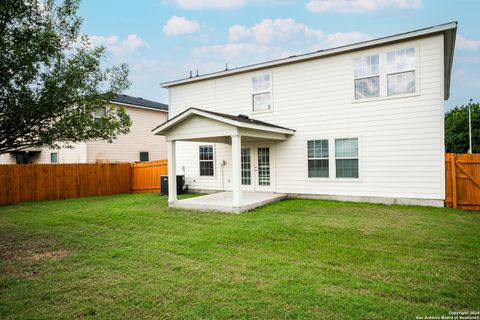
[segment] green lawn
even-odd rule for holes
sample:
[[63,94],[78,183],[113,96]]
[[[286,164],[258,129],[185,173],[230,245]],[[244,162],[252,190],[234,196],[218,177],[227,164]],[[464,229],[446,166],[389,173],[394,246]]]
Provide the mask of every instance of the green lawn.
[[413,319],[417,316],[447,315],[449,311],[480,310],[480,213],[431,208],[376,205],[307,200],[288,200],[240,215],[201,213],[166,208],[166,198],[152,194],[74,199],[0,207],[0,318],[115,318],[122,319],[145,318],[177,318],[186,319],[250,318]]

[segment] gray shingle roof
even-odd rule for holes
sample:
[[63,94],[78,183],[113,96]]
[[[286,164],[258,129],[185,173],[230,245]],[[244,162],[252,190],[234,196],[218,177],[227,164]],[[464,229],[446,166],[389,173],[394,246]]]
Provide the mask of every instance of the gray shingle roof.
[[184,111],[153,129],[151,130],[154,131],[164,125],[169,123],[169,122],[173,121],[180,116],[191,110],[195,110],[210,114],[227,119],[243,123],[258,125],[269,127],[282,129],[289,130],[294,132],[295,130],[288,128],[269,123],[263,121],[252,119],[245,115],[238,115],[238,116],[217,112],[202,109],[193,107],[192,107],[185,110]]
[[141,107],[155,109],[159,110],[168,111],[168,105],[150,100],[145,99],[138,97],[134,97],[122,94],[114,97],[111,101],[112,102],[116,102]]
[[214,115],[239,122],[265,126],[270,127],[279,128],[288,130],[292,130],[292,129],[276,125],[262,121],[258,120],[252,119],[245,115],[240,115],[236,116],[228,114],[216,112],[211,111],[197,108],[190,108]]

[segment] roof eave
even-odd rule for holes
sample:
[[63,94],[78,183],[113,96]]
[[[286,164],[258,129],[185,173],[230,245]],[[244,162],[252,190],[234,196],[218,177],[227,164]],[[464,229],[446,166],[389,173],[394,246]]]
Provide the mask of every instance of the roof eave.
[[168,106],[167,109],[162,109],[153,107],[143,106],[132,104],[125,103],[123,102],[113,101],[109,101],[109,103],[114,104],[122,105],[125,106],[138,108],[151,110],[156,111],[164,112],[168,113]]
[[[165,88],[200,81],[256,70],[282,65],[305,61],[338,54],[342,54],[347,52],[364,49],[381,45],[423,37],[441,33],[451,33],[456,34],[457,22],[449,22],[449,23],[418,30],[395,35],[366,41],[320,51],[305,54],[292,57],[279,59],[251,65],[230,70],[211,73],[205,75],[160,83],[161,87]],[[450,76],[448,73],[448,84]],[[453,39],[453,46],[455,41],[454,39]],[[451,59],[453,59],[453,51],[452,55]]]

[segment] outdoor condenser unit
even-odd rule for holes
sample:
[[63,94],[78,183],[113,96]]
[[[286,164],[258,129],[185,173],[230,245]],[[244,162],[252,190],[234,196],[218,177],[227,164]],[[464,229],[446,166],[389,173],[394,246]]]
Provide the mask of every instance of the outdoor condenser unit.
[[[185,193],[186,186],[185,185],[185,176],[183,175],[178,175],[176,176],[177,194],[181,194]],[[161,195],[168,195],[168,176],[161,176],[160,179],[160,190]]]

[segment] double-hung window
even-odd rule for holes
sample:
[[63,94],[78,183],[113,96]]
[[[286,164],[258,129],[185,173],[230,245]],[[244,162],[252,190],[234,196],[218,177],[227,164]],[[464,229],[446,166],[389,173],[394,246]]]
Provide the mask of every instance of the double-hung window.
[[387,69],[386,67],[387,75],[387,95],[389,96],[398,94],[413,93],[415,92],[415,75],[416,63],[415,48],[408,48],[387,53]]
[[202,145],[204,146],[199,146],[199,158],[200,176],[214,176],[214,164],[213,145]]
[[311,140],[307,142],[308,164],[308,178],[323,177],[329,177],[329,159],[328,140]]
[[336,177],[339,178],[359,178],[359,167],[358,144],[358,138],[351,138],[349,139],[335,139],[335,155]]
[[271,75],[267,73],[252,77],[252,111],[267,111],[272,109],[271,96]]
[[365,98],[378,97],[380,94],[380,87],[379,64],[379,54],[369,56],[361,57],[354,60],[354,67],[355,89],[355,99],[361,99]]
[[105,118],[107,114],[107,112],[106,107],[99,107],[94,110],[94,116],[95,122],[101,122],[103,118]]

